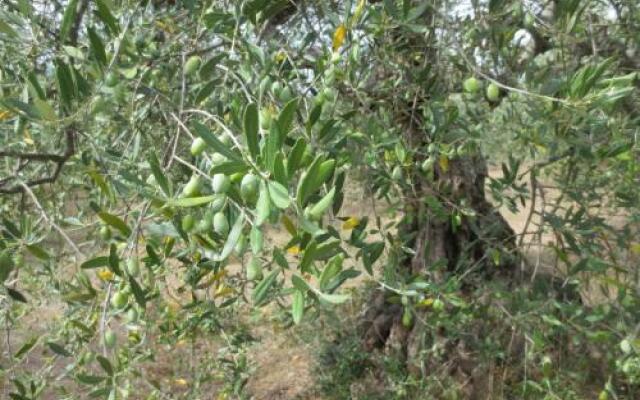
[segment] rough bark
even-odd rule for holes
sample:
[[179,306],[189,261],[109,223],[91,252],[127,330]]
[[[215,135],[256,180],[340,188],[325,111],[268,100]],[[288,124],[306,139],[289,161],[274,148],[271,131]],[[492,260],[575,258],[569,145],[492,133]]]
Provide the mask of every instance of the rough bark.
[[[470,293],[488,279],[511,278],[514,271],[516,254],[514,232],[500,214],[485,197],[484,182],[487,175],[486,163],[480,155],[451,160],[446,171],[440,166],[436,166],[434,179],[430,182],[425,180],[414,185],[418,190],[418,196],[408,203],[406,213],[411,215],[401,227],[401,235],[415,238],[410,243],[416,255],[403,261],[399,267],[413,276],[425,276],[432,281],[441,282],[451,274],[464,279],[463,290]],[[425,374],[429,369],[428,361],[421,360],[420,353],[423,348],[424,325],[416,324],[408,328],[401,323],[403,306],[388,302],[388,293],[376,291],[363,317],[362,326],[364,346],[369,350],[382,349],[386,353],[405,360],[408,370],[415,374]],[[424,202],[425,196],[434,196],[441,199],[445,209],[450,210],[463,199],[475,213],[475,217],[463,217],[460,226],[454,228],[450,218],[439,218]],[[452,364],[451,375],[463,374],[471,380],[476,372],[468,357],[463,343],[459,343],[457,347],[447,350],[456,355],[457,362]],[[446,259],[446,268],[435,270],[431,267],[441,259]],[[496,265],[491,253],[497,250],[501,255],[500,265]],[[428,320],[427,310],[422,320]]]

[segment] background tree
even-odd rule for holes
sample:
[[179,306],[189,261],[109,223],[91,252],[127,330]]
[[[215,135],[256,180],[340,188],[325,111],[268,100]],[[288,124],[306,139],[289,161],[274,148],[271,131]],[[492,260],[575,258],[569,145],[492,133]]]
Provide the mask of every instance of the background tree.
[[[8,325],[42,299],[65,302],[64,326],[39,342],[60,357],[75,356],[69,377],[98,396],[128,395],[132,372],[153,340],[152,327],[174,338],[220,329],[222,314],[246,295],[256,308],[271,302],[289,308],[292,323],[350,298],[339,286],[364,271],[378,284],[361,324],[364,348],[380,347],[415,377],[444,376],[457,384],[451,389],[430,385],[431,396],[485,396],[494,377],[503,384],[501,396],[568,398],[569,393],[635,398],[640,371],[637,349],[637,286],[638,160],[637,33],[640,20],[635,2],[559,2],[285,1],[103,1],[31,2],[6,0],[0,16],[2,97],[0,198],[2,213],[1,276],[5,289],[3,316]],[[340,213],[345,194],[358,181],[375,205],[385,210],[375,218]],[[180,292],[190,293],[180,324],[167,306],[176,275]],[[47,389],[48,372],[28,377],[42,385],[37,390],[16,382],[15,398],[30,398]],[[529,210],[522,231],[513,231],[497,210]],[[36,342],[7,353],[9,377],[15,378],[23,355],[37,346]],[[581,362],[602,364],[598,371],[582,371],[565,358],[577,352],[587,354]],[[131,342],[114,348],[119,327],[135,326]],[[289,233],[287,244],[269,241],[270,227],[283,226]],[[487,161],[502,168],[501,176],[489,176]],[[557,372],[571,367],[582,372],[572,377]],[[242,269],[233,268],[230,260],[241,260]]]

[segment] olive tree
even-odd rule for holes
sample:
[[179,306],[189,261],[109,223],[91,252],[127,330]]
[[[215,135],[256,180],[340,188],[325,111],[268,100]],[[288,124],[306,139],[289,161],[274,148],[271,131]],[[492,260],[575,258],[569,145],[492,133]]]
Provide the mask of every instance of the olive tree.
[[[116,346],[116,328],[125,323],[170,317],[158,311],[170,300],[166,288],[176,275],[190,299],[181,308],[196,326],[224,308],[246,300],[255,308],[271,303],[290,308],[291,321],[298,324],[315,311],[350,300],[341,284],[364,273],[377,284],[361,323],[364,348],[380,348],[418,376],[427,376],[438,365],[472,383],[460,390],[468,397],[486,390],[487,367],[527,352],[528,329],[542,317],[541,337],[578,335],[577,347],[621,345],[621,350],[608,352],[597,393],[632,397],[640,374],[633,324],[637,323],[634,257],[640,250],[633,238],[638,222],[638,8],[635,2],[399,1],[140,1],[74,0],[49,2],[5,0],[1,8],[0,195],[2,222],[0,280],[4,281],[3,318],[9,323],[35,302],[62,301],[66,325],[41,343],[60,357],[76,356],[72,377],[97,395],[119,397],[136,361],[134,349],[149,345],[150,338]],[[352,186],[362,187],[379,216],[347,215],[340,210]],[[484,336],[497,338],[510,329],[512,342],[495,340],[506,355],[468,365],[464,354],[477,352]],[[515,232],[500,214],[499,209],[528,210],[523,230]],[[578,297],[596,281],[610,300],[587,304]],[[16,370],[35,342],[9,356],[11,372]],[[532,245],[546,249],[552,260],[544,263],[526,253]],[[103,370],[96,378],[84,348],[89,343]],[[528,387],[525,367],[523,393],[530,397],[560,389]],[[274,226],[289,232],[286,244],[269,240]],[[36,398],[22,384],[17,385],[14,398]],[[502,166],[499,175],[489,175],[488,163]],[[551,360],[540,351],[543,376]],[[442,340],[445,356],[429,353]],[[621,320],[614,330],[605,329],[616,314]],[[510,320],[491,335],[495,323]]]

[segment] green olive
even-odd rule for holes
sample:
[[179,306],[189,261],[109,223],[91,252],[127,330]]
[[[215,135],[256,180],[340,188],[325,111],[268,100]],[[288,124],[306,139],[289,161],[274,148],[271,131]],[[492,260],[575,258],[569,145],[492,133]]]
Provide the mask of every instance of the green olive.
[[212,225],[213,222],[213,214],[217,213],[223,209],[226,203],[226,196],[222,195],[213,200],[210,206],[210,210],[211,214],[209,218],[211,222]]
[[206,146],[206,142],[203,139],[198,137],[198,138],[194,139],[191,146],[190,151],[193,156],[197,156],[201,154],[204,150]]
[[108,226],[104,226],[100,228],[99,233],[100,238],[105,241],[109,241],[111,237],[111,231]]
[[247,280],[253,281],[258,280],[262,278],[262,267],[260,262],[257,257],[252,257],[247,266],[246,274]]
[[219,212],[214,215],[213,222],[214,231],[220,235],[223,236],[227,235],[229,231],[229,224],[227,218],[224,213],[220,212]]
[[184,67],[184,71],[186,75],[192,75],[199,70],[200,66],[201,66],[202,60],[199,56],[192,56],[185,62]]
[[114,348],[116,344],[117,340],[117,338],[115,334],[112,330],[107,330],[104,335],[104,343],[107,348]]
[[500,90],[498,86],[492,83],[487,87],[486,92],[487,97],[491,102],[495,102],[499,100],[500,94]]
[[402,317],[402,325],[407,328],[411,327],[413,320],[413,319],[410,309],[405,307],[404,310]]
[[199,193],[200,187],[200,179],[198,175],[193,175],[183,189],[183,193],[186,197],[190,197],[195,195]]
[[118,77],[116,73],[114,72],[109,72],[106,77],[105,80],[105,84],[109,87],[113,87],[117,85],[118,81]]
[[464,90],[469,93],[476,93],[480,88],[480,82],[475,77],[471,77],[467,79],[466,79],[463,84]]
[[213,166],[216,166],[221,164],[227,161],[227,158],[223,155],[219,153],[213,153],[211,157],[211,162]]
[[127,271],[130,276],[135,277],[139,275],[140,273],[139,260],[135,257],[131,258],[127,261]]
[[182,229],[186,232],[190,232],[193,228],[195,224],[195,222],[194,217],[190,214],[186,214],[182,219],[181,223]]
[[432,306],[433,310],[439,312],[444,310],[444,303],[443,301],[439,299],[435,299],[433,302]]
[[267,109],[264,109],[260,110],[260,125],[261,129],[266,131],[270,129],[272,123],[273,117],[271,111]]
[[126,306],[128,302],[128,296],[122,291],[117,291],[113,296],[111,299],[111,303],[114,308],[119,309],[120,309]]
[[251,203],[255,201],[257,195],[259,182],[257,177],[252,174],[246,174],[242,179],[240,189],[241,195],[244,201],[248,203]]
[[215,193],[222,194],[226,193],[230,187],[230,180],[228,176],[222,173],[213,175],[212,184],[212,188]]
[[139,315],[138,314],[137,308],[133,307],[128,310],[126,320],[130,323],[135,323],[138,319]]

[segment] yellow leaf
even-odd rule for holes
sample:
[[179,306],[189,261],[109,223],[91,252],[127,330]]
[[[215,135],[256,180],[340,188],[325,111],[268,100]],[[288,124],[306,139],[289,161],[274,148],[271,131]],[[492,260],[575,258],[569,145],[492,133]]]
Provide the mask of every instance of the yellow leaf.
[[446,173],[448,171],[449,167],[449,160],[447,156],[445,155],[441,155],[439,159],[439,165],[442,171]]
[[340,49],[345,39],[347,31],[345,26],[343,25],[345,24],[340,24],[336,30],[333,37],[333,51],[335,52]]
[[7,111],[0,111],[0,122],[3,121],[10,119],[12,115],[11,112]]
[[418,303],[417,304],[416,306],[422,308],[430,307],[434,302],[434,299],[430,298],[426,298]]
[[175,385],[181,387],[186,387],[188,384],[187,380],[183,379],[184,378],[179,378],[174,380]]
[[630,246],[630,251],[636,255],[640,255],[640,243],[635,243]]
[[292,255],[296,255],[300,253],[300,249],[299,246],[295,245],[296,246],[292,246],[287,249],[287,253],[291,254]]
[[172,34],[176,31],[175,30],[173,26],[171,26],[165,22],[160,20],[156,20],[158,21],[155,21],[156,26],[166,32]]
[[26,130],[25,128],[24,133],[24,142],[28,145],[34,145],[34,142],[27,128]]
[[219,281],[225,276],[226,276],[227,272],[226,270],[221,270],[214,274],[204,283],[197,286],[198,289],[202,289],[206,288]]
[[358,218],[354,217],[350,217],[343,223],[342,228],[344,230],[349,230],[355,228],[359,223],[360,222]]
[[106,281],[110,281],[113,279],[114,275],[114,274],[111,270],[107,269],[102,269],[96,273],[101,280]]
[[233,289],[227,286],[223,285],[219,286],[214,295],[215,298],[222,297],[226,297],[234,293]]

